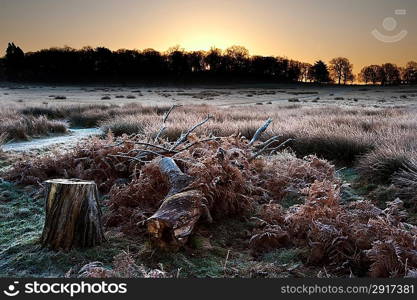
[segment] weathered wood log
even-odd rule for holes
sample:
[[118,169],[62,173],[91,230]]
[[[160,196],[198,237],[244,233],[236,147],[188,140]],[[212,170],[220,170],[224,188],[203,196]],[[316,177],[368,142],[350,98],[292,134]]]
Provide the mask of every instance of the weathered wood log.
[[47,247],[53,250],[61,250],[68,251],[72,248],[81,248],[92,247],[100,244],[105,240],[102,227],[100,206],[98,202],[98,193],[96,184],[92,181],[86,181],[74,179],[71,180],[65,179],[46,180],[47,187],[46,206],[46,216],[41,241],[43,247]]
[[201,215],[207,211],[204,204],[203,196],[199,190],[188,188],[193,181],[192,177],[183,173],[172,158],[162,158],[159,164],[160,171],[168,178],[170,189],[156,213],[147,219],[147,228],[155,244],[162,248],[178,248],[186,243],[195,226]]

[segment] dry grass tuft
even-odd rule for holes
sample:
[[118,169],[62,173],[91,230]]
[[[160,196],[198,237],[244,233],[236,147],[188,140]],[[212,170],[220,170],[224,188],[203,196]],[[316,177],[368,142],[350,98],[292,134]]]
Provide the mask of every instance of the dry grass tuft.
[[413,158],[404,163],[401,170],[395,174],[393,179],[394,185],[398,188],[399,194],[398,196],[405,201],[406,206],[412,211],[417,211],[417,158]]
[[32,137],[37,137],[46,135],[51,134],[62,134],[67,132],[67,127],[64,122],[56,121],[52,121],[43,116],[37,117],[30,117],[15,115],[0,114],[2,121],[0,124],[0,134],[7,135],[8,140],[26,140]]
[[0,147],[6,143],[7,139],[7,133],[1,133],[0,136]]
[[364,155],[359,159],[358,168],[362,176],[372,182],[379,183],[389,183],[393,179],[393,175],[401,171],[414,160],[417,159],[417,142],[414,136],[411,132],[398,132],[394,131],[392,132],[387,132],[385,137],[378,144],[375,150]]
[[1,133],[0,136],[0,157],[1,159],[4,155],[2,148],[2,146],[6,143],[7,139],[7,134],[5,133]]

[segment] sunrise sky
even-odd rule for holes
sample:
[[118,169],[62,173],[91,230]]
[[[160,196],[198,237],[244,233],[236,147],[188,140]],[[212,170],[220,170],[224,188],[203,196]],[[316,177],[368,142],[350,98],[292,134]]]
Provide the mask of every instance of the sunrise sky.
[[[4,51],[9,41],[13,41],[26,52],[50,47],[67,45],[76,48],[88,45],[95,47],[104,46],[114,50],[121,48],[153,48],[161,51],[178,44],[189,50],[208,50],[212,45],[223,49],[235,44],[247,47],[252,54],[285,56],[312,63],[319,58],[327,61],[336,56],[346,56],[355,64],[355,73],[365,64],[379,64],[385,62],[391,62],[403,65],[410,60],[417,60],[417,0],[205,0],[151,0],[0,0],[0,55],[4,55]],[[374,29],[389,37],[396,35],[407,29],[408,35],[397,43],[385,43],[378,40],[371,34]],[[395,15],[396,9],[406,9],[407,15]]]

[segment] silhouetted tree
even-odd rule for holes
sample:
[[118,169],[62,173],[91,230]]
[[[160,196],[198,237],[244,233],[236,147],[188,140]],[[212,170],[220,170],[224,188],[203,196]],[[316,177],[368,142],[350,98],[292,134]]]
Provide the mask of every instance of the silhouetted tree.
[[5,59],[4,58],[0,58],[0,80],[3,80],[1,81],[8,79],[6,78],[6,74]]
[[376,65],[372,65],[363,67],[358,76],[359,80],[360,81],[366,83],[366,84],[370,82],[375,85],[376,84],[381,81],[382,70],[381,66]]
[[403,70],[402,75],[402,79],[405,83],[410,84],[416,84],[417,82],[417,62],[413,61],[409,61],[406,66]]
[[331,81],[329,71],[327,66],[326,63],[320,60],[316,62],[311,69],[311,72],[310,77],[317,83],[327,83]]
[[221,49],[217,48],[211,48],[208,52],[205,59],[205,62],[209,70],[214,73],[222,71],[223,59],[222,53]]
[[172,75],[177,78],[187,73],[188,70],[190,69],[188,65],[188,59],[187,54],[186,54],[184,49],[177,45],[169,49],[168,50],[166,54],[167,56],[169,69]]
[[241,46],[232,46],[228,48],[225,51],[224,59],[227,66],[227,71],[234,73],[242,73],[246,71],[247,71],[249,59],[249,52],[245,47]]
[[[120,49],[114,52],[104,47],[85,47],[79,50],[68,47],[44,49],[38,51],[25,53],[13,43],[9,43],[5,57],[0,60],[0,78],[4,73],[8,80],[75,82],[106,81],[123,81],[136,80],[153,82],[172,81],[179,81],[188,82],[197,80],[210,81],[235,81],[248,80],[276,82],[296,82],[305,81],[324,83],[331,82],[329,75],[329,69],[323,61],[319,61],[312,65],[284,57],[260,56],[250,56],[249,51],[241,46],[233,46],[223,51],[217,48],[213,48],[206,52],[202,51],[186,51],[178,46],[170,48],[167,52],[161,53],[153,49],[138,50]],[[410,83],[416,83],[417,66],[415,62],[410,62],[403,70],[392,64],[386,64],[382,66],[370,66],[363,69],[359,77],[362,81],[385,84]],[[352,73],[352,66],[347,59],[339,58],[331,61],[331,69],[333,77],[336,81],[346,83],[355,79]]]
[[270,57],[258,56],[253,56],[251,59],[250,67],[250,71],[253,76],[257,78],[276,78],[276,76],[278,72],[278,68],[277,59],[273,57],[269,56]]
[[304,82],[311,81],[311,79],[309,75],[311,71],[312,65],[308,63],[301,63],[300,68],[300,74],[299,81]]
[[138,78],[138,72],[140,68],[140,64],[139,62],[141,54],[138,50],[120,49],[113,53],[114,69],[114,73],[116,78],[123,78],[127,79],[134,78]]
[[207,69],[207,65],[205,63],[205,59],[204,61],[205,55],[204,51],[193,51],[188,53],[188,65],[191,69],[192,74],[193,73],[197,73],[205,71]]
[[330,72],[331,78],[340,85],[343,80],[344,85],[345,84],[349,81],[353,81],[354,77],[353,72],[352,74],[353,69],[353,65],[350,63],[349,59],[341,57],[331,59],[329,68]]
[[142,78],[148,76],[153,77],[162,76],[167,73],[166,72],[167,67],[165,61],[165,59],[160,52],[157,51],[149,48],[142,51],[142,55],[140,65],[140,73]]
[[380,76],[381,80],[381,85],[391,85],[398,84],[401,82],[401,78],[399,68],[394,64],[390,63],[386,63],[381,66],[381,72]]
[[21,48],[17,46],[16,46],[13,42],[8,44],[8,46],[6,50],[5,61],[6,74],[7,78],[13,80],[18,79],[21,77],[23,69],[24,63],[24,53],[21,49]]

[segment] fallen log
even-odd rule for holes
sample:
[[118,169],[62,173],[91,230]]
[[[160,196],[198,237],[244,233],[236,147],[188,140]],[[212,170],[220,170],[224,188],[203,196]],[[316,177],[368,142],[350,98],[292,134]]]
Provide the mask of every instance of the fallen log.
[[42,247],[47,247],[53,250],[61,250],[68,251],[72,248],[81,248],[92,247],[100,244],[105,240],[102,227],[101,218],[101,210],[98,201],[98,193],[96,184],[92,181],[86,181],[74,179],[57,179],[46,181],[47,186],[46,209],[46,216],[41,241]]
[[170,189],[167,195],[164,199],[161,205],[154,215],[147,219],[147,228],[155,244],[162,248],[178,248],[186,243],[193,230],[196,223],[203,213],[208,213],[207,217],[210,219],[209,213],[204,204],[203,197],[200,191],[196,189],[189,188],[190,184],[195,180],[192,177],[183,173],[172,158],[163,158],[158,165],[162,173],[168,178]]

